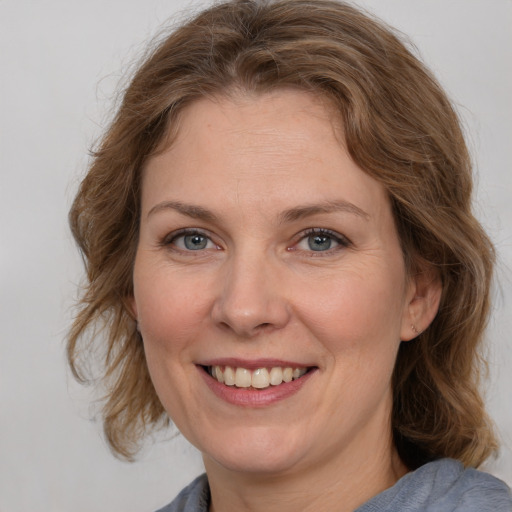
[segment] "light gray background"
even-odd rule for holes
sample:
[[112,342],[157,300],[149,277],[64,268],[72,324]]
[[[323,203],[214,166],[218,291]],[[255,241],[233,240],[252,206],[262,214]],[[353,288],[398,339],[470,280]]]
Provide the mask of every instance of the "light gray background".
[[[116,85],[133,58],[143,50],[145,41],[178,10],[207,3],[157,0],[0,0],[0,437],[0,512],[24,512],[31,510],[54,512],[151,511],[169,501],[201,468],[200,457],[182,439],[152,444],[133,466],[114,459],[102,439],[100,423],[89,422],[91,393],[78,387],[68,375],[63,354],[65,333],[71,319],[71,308],[82,267],[65,223],[68,207],[87,162],[87,149],[101,132]],[[494,318],[490,326],[492,380],[488,386],[488,403],[504,442],[500,458],[489,465],[489,470],[512,485],[512,351],[509,339],[512,328],[512,175],[511,170],[512,0],[362,0],[358,2],[409,35],[458,106],[468,132],[478,174],[477,213],[495,241],[500,259]]]

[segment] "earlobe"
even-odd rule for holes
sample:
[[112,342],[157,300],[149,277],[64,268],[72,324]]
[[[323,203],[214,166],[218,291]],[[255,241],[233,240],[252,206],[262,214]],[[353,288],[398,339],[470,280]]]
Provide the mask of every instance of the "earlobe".
[[440,277],[435,268],[431,268],[418,271],[418,273],[411,277],[402,321],[401,336],[401,341],[408,341],[414,339],[427,329],[437,314],[441,298],[442,290],[442,285]]

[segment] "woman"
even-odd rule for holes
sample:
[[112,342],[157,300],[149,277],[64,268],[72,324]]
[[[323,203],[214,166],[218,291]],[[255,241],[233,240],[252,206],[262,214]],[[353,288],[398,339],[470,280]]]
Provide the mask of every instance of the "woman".
[[98,324],[105,326],[104,382],[109,392],[104,408],[104,428],[114,452],[130,459],[146,431],[172,422],[202,452],[207,476],[200,477],[164,510],[382,510],[511,510],[512,500],[504,483],[474,469],[496,450],[496,442],[477,387],[480,362],[478,351],[488,314],[493,255],[491,243],[471,213],[471,166],[457,117],[440,86],[388,28],[347,5],[330,1],[285,0],[270,2],[244,0],[221,3],[200,14],[161,43],[139,68],[80,188],[70,214],[72,229],[86,260],[88,285],[69,338],[68,355],[77,378],[84,378],[81,359],[89,354],[78,342]]

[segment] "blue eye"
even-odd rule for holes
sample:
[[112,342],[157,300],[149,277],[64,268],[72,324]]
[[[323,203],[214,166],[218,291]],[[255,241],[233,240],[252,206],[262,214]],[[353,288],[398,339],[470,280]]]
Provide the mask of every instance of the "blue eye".
[[309,252],[315,252],[319,253],[322,252],[335,251],[338,249],[349,246],[350,242],[343,236],[325,229],[315,228],[307,231],[295,246],[298,250]]
[[190,250],[197,250],[206,249],[208,242],[208,238],[198,234],[188,235],[183,236],[183,243],[186,248]]
[[326,235],[315,234],[317,235],[311,235],[307,237],[307,243],[309,248],[313,251],[325,251],[331,249],[333,245],[337,243],[331,237]]
[[166,245],[172,245],[183,251],[201,251],[207,249],[217,248],[216,244],[213,243],[209,237],[202,233],[193,231],[195,232],[184,232],[174,235],[171,239],[166,242]]

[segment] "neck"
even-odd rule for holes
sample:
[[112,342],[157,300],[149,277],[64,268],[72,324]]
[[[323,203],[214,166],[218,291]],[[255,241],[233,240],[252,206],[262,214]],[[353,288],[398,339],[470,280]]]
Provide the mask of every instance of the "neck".
[[210,512],[237,512],[242,509],[251,512],[295,512],[299,510],[306,512],[322,510],[336,510],[340,512],[351,512],[377,494],[390,487],[408,471],[400,459],[393,445],[389,434],[389,439],[360,451],[354,450],[352,454],[346,453],[343,458],[333,457],[317,465],[304,468],[295,468],[283,474],[248,474],[227,469],[205,455],[204,461],[209,480],[212,499]]

